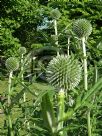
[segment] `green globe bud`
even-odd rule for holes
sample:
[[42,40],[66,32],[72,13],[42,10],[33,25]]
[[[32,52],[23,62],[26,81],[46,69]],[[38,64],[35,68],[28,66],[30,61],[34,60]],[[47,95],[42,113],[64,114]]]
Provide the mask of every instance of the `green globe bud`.
[[19,54],[22,55],[26,53],[26,48],[24,47],[20,47],[19,50]]
[[61,15],[60,11],[57,9],[53,9],[50,14],[53,19],[59,19]]
[[67,90],[71,90],[75,88],[79,83],[81,79],[82,68],[81,67],[77,59],[73,59],[75,58],[70,56],[65,55],[67,56],[61,55],[56,56],[58,57],[52,58],[54,59],[50,61],[47,67],[47,74],[46,72],[48,82],[57,88]]
[[19,63],[17,59],[13,57],[11,57],[7,59],[5,64],[7,69],[10,71],[14,71],[18,69],[19,67]]
[[88,37],[91,33],[92,32],[92,28],[91,24],[88,20],[84,19],[79,19],[75,21],[73,25],[73,32],[80,38],[84,37]]

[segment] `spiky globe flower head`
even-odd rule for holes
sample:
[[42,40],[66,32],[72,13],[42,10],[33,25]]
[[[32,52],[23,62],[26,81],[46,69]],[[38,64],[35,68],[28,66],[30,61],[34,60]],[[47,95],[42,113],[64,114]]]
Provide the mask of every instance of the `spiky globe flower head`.
[[24,47],[20,47],[19,50],[19,54],[22,55],[26,53],[26,48]]
[[76,20],[73,24],[73,32],[80,38],[84,37],[88,37],[91,33],[92,32],[92,28],[91,24],[88,20],[84,19],[80,19]]
[[7,71],[11,71],[9,72],[14,71],[15,71],[19,68],[19,64],[18,60],[14,57],[11,57],[7,59],[5,64],[7,69],[9,70]]
[[57,9],[53,9],[50,14],[53,19],[59,19],[61,15],[60,11]]
[[80,64],[79,63],[77,59],[73,59],[75,58],[72,56],[63,55],[59,55],[57,56],[50,61],[47,67],[47,78],[48,82],[54,86],[59,89],[70,90],[74,89],[79,83],[81,78],[81,73],[82,69]]

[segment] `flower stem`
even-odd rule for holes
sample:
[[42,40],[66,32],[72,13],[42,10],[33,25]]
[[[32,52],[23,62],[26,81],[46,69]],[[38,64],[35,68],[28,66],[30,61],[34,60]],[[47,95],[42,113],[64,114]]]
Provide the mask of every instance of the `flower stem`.
[[[84,87],[87,92],[88,89],[88,77],[87,68],[87,64],[86,51],[85,41],[85,37],[83,37],[82,40],[83,51],[84,61]],[[87,114],[87,120],[88,132],[88,136],[92,136],[91,133],[91,123],[90,119],[91,121],[90,116],[90,109],[88,109]]]
[[[58,103],[59,109],[58,120],[61,120],[64,116],[64,112],[65,108],[64,101],[65,96],[64,91],[62,88],[59,92],[58,97]],[[58,130],[63,129],[63,123],[65,122],[62,121],[60,122],[59,122],[58,126]],[[59,135],[61,136],[64,136],[64,134],[62,130],[60,133],[59,131]]]
[[[55,36],[57,39],[55,43],[57,45],[57,49],[58,47],[59,48],[58,41],[58,35],[57,24],[57,20],[55,18],[54,23]],[[60,50],[58,48],[57,54],[58,55],[59,55],[59,51]]]
[[97,83],[98,79],[98,72],[97,65],[95,65],[95,83]]
[[87,77],[88,79],[87,68],[87,63],[86,52],[85,39],[83,36],[82,41],[83,50],[84,64],[84,87],[86,91],[88,88]]
[[[23,71],[24,71],[23,66],[23,58],[24,58],[22,53],[21,58],[21,79],[22,83],[24,83],[23,80],[24,80]],[[24,92],[23,97],[23,101],[26,102],[26,94]]]
[[90,116],[90,109],[88,109],[87,115],[87,119],[88,131],[88,136],[92,136],[91,133],[91,124],[90,119],[91,121]]
[[68,42],[67,53],[69,57],[69,47],[70,41],[70,37],[68,37]]
[[8,135],[13,136],[12,122],[11,117],[11,111],[10,107],[11,101],[11,85],[13,72],[11,71],[9,75],[8,88],[8,116],[7,114],[8,122]]

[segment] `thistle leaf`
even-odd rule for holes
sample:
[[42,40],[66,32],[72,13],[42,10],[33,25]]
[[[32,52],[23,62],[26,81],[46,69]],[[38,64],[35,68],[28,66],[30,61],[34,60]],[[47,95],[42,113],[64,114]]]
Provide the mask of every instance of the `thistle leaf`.
[[43,96],[41,106],[42,110],[42,114],[45,125],[49,130],[52,134],[56,133],[56,129],[57,131],[56,126],[56,119],[55,118],[53,106],[51,101],[50,100],[48,93]]

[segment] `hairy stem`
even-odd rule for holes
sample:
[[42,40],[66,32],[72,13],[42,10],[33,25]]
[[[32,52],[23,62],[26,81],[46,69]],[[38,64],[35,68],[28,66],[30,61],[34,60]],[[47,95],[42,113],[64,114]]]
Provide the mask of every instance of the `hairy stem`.
[[[62,88],[59,92],[58,97],[58,107],[59,105],[58,109],[59,107],[58,120],[61,120],[64,116],[64,112],[65,108],[64,101],[65,96],[64,91]],[[65,122],[62,121],[60,122],[59,122],[58,126],[58,130],[63,129],[63,123]],[[63,131],[59,132],[59,134],[60,136],[64,136]]]
[[13,136],[12,122],[11,117],[11,111],[10,107],[11,101],[11,88],[12,78],[13,72],[11,71],[9,75],[8,88],[8,116],[7,114],[8,122],[8,135]]
[[95,66],[95,83],[97,83],[98,79],[98,70],[96,64]]
[[[82,40],[83,51],[84,63],[84,87],[87,92],[88,89],[88,79],[87,66],[87,61],[86,50],[85,41],[85,37],[83,37]],[[87,120],[88,132],[88,136],[91,136],[91,123],[90,119],[91,121],[90,116],[90,109],[88,109],[87,114]]]
[[[21,60],[21,78],[22,84],[24,79],[23,72],[24,71],[23,64],[23,55],[22,53]],[[24,92],[23,97],[23,101],[26,102],[26,94]]]
[[86,56],[87,58],[86,53],[86,49],[85,42],[85,38],[83,36],[82,41],[83,50],[84,64],[84,87],[86,91],[88,88],[88,84],[87,80],[88,76],[87,71],[87,60]]
[[8,88],[8,107],[11,103],[11,97],[10,99],[11,88],[12,76],[13,72],[11,71],[9,75]]
[[[57,24],[57,20],[55,18],[54,23],[55,36],[57,39],[55,43],[57,45],[57,49],[58,47],[59,48],[58,41],[58,35]],[[59,55],[59,51],[60,50],[58,48],[57,54],[58,55]]]
[[[24,57],[22,53],[21,60],[21,80],[24,85],[24,79],[23,72],[24,74],[23,61]],[[29,131],[30,127],[29,122],[28,123],[27,120],[26,113],[25,114],[25,118],[24,127],[26,123],[27,122],[27,128]],[[23,101],[25,104],[26,100],[26,93],[24,91],[23,97]]]
[[68,37],[68,42],[67,53],[69,57],[69,47],[70,41],[70,37]]
[[87,115],[87,119],[88,131],[88,136],[92,136],[91,133],[91,123],[90,119],[91,121],[90,116],[90,109],[88,109]]

